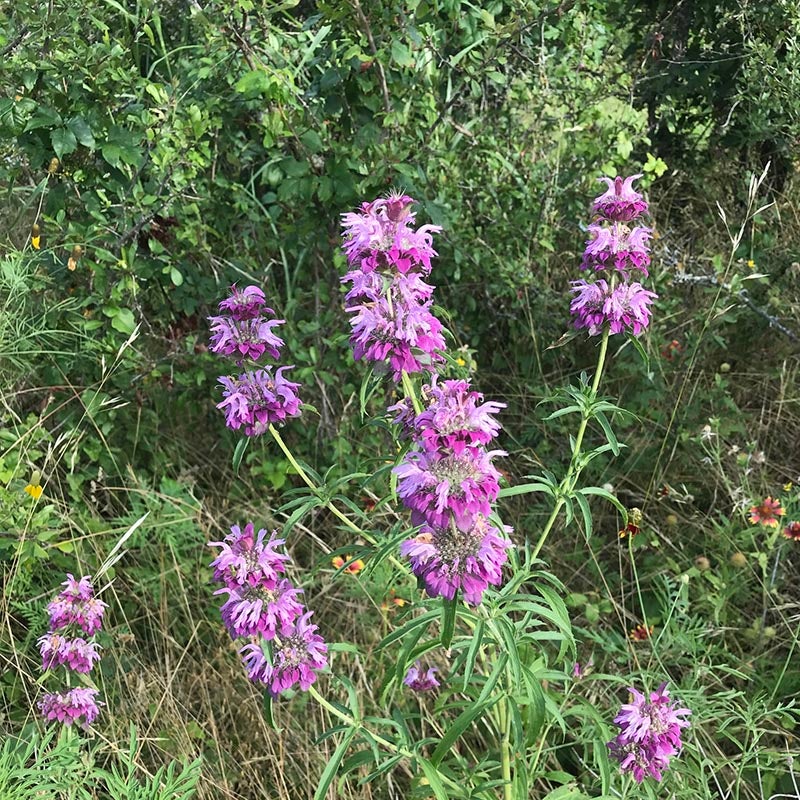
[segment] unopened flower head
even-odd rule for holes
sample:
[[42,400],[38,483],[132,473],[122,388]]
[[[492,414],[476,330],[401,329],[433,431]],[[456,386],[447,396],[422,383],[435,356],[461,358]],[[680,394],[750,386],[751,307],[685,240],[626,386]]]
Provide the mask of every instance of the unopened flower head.
[[655,293],[646,290],[637,282],[619,284],[612,289],[605,280],[600,279],[590,284],[583,280],[573,281],[573,291],[576,295],[569,308],[575,319],[574,326],[578,329],[587,329],[590,336],[599,335],[607,325],[612,334],[629,332],[636,336],[646,329],[650,320],[650,306],[657,297]]
[[260,635],[268,640],[279,634],[288,636],[293,628],[296,618],[304,611],[299,599],[302,590],[296,588],[286,579],[279,579],[273,588],[267,588],[261,585],[226,586],[216,591],[215,594],[227,594],[228,598],[220,608],[221,617],[232,638]]
[[[489,523],[485,516],[477,514],[471,528],[462,530],[453,525],[446,528],[423,527],[415,537],[402,543],[400,547],[401,554],[409,558],[413,572],[423,583],[428,594],[433,597],[441,596],[451,600],[459,589],[467,603],[477,605],[481,602],[484,591],[490,586],[499,586],[502,581],[502,568],[507,560],[507,551],[514,545],[500,535],[500,531]],[[505,534],[511,533],[511,528],[505,527]]]
[[451,514],[460,528],[467,530],[472,528],[476,514],[487,516],[491,513],[491,505],[498,496],[500,474],[492,463],[492,457],[507,455],[503,450],[487,451],[482,446],[467,446],[457,455],[434,450],[417,450],[409,451],[402,462],[392,470],[398,477],[397,492],[402,501],[412,512],[412,523],[419,524],[426,523],[436,528],[449,528]]
[[220,312],[228,313],[234,320],[243,321],[253,319],[264,313],[274,314],[273,310],[266,307],[266,299],[262,289],[254,285],[249,285],[240,291],[235,284],[231,288],[231,295],[219,303]]
[[430,385],[423,388],[422,396],[425,407],[419,415],[409,415],[408,403],[400,402],[388,410],[398,412],[395,422],[404,426],[408,433],[426,449],[443,451],[459,455],[469,446],[487,444],[498,435],[501,427],[494,415],[507,406],[503,402],[483,402],[483,394],[470,390],[470,383],[466,380],[449,380],[438,382],[435,376]]
[[650,262],[649,247],[647,243],[652,234],[650,229],[642,227],[629,228],[620,222],[612,226],[605,226],[598,224],[589,225],[589,237],[580,268],[598,271],[604,269],[615,269],[626,276],[635,269],[647,276]]
[[607,184],[607,191],[594,200],[593,209],[601,216],[607,220],[614,222],[625,222],[633,220],[647,211],[648,206],[642,195],[633,189],[633,182],[642,176],[642,173],[625,178],[619,177],[613,178],[603,177],[598,180]]
[[99,691],[86,687],[78,687],[65,692],[46,694],[38,704],[43,717],[50,722],[56,721],[69,725],[76,722],[86,728],[93,723],[99,713],[99,708],[95,698]]
[[211,563],[214,573],[214,579],[230,588],[245,586],[261,586],[272,590],[276,586],[281,574],[285,572],[285,564],[291,560],[287,553],[278,553],[276,549],[284,544],[285,540],[277,538],[277,531],[273,531],[267,540],[267,530],[261,529],[255,534],[254,525],[251,521],[242,529],[237,525],[232,526],[230,534],[221,542],[210,542],[209,546],[220,547],[221,551]]
[[440,682],[435,678],[435,674],[438,670],[434,667],[429,667],[426,671],[422,666],[419,660],[407,670],[403,683],[415,692],[428,692],[440,686]]
[[261,435],[267,430],[269,425],[276,422],[284,422],[287,418],[299,416],[301,402],[297,392],[301,384],[292,382],[283,377],[283,372],[292,368],[288,366],[278,368],[274,375],[270,366],[263,369],[243,373],[237,378],[222,375],[219,380],[223,387],[223,401],[216,406],[224,410],[226,417],[226,425],[233,430],[244,428],[245,434],[249,436]]
[[751,524],[759,524],[768,527],[778,527],[779,523],[779,517],[785,515],[785,510],[781,505],[780,500],[770,497],[766,497],[759,505],[755,505],[749,509],[749,517]]

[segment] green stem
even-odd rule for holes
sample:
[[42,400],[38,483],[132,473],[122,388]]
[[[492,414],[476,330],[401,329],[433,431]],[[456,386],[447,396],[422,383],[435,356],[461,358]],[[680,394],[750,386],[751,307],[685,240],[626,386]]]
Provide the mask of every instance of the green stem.
[[420,414],[423,410],[422,406],[417,396],[413,385],[408,374],[405,370],[402,370],[401,377],[404,390],[406,395],[411,401],[416,414]]
[[[584,413],[577,433],[569,466],[567,472],[559,486],[557,500],[552,512],[546,523],[542,533],[532,552],[532,559],[536,558],[540,552],[564,504],[564,495],[573,489],[581,470],[578,466],[578,461],[580,454],[583,440],[590,418],[588,414]],[[610,330],[606,327],[602,335],[598,357],[597,365],[591,387],[592,398],[596,396],[604,368],[608,347],[609,336]]]
[[[310,695],[324,708],[330,713],[352,728],[366,731],[370,737],[391,752],[411,760],[416,760],[420,757],[412,751],[398,745],[366,727],[352,716],[344,712],[325,699],[317,690],[315,686],[311,685],[308,690]],[[439,772],[439,777],[452,788],[457,789],[460,793],[463,787]]]
[[[295,458],[285,443],[280,434],[273,424],[269,424],[269,431],[297,473],[306,484],[313,492],[318,493],[318,488]],[[365,531],[358,526],[334,505],[331,500],[325,501],[325,507],[338,518],[351,530],[374,544],[375,540]]]
[[511,767],[510,716],[508,705],[510,698],[506,695],[501,701],[499,708],[499,725],[502,731],[501,750],[501,763],[502,777],[504,782],[503,793],[504,800],[514,800]]

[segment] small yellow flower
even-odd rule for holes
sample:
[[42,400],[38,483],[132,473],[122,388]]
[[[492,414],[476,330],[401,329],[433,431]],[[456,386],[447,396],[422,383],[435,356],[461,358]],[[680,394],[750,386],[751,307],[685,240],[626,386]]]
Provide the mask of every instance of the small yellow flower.
[[751,269],[754,269],[756,265],[754,260],[753,259],[749,259],[746,263],[747,267]]
[[24,491],[30,495],[34,500],[38,500],[41,496],[43,492],[43,488],[39,483],[39,479],[36,479],[35,483],[33,482],[24,487]]
[[43,489],[40,484],[41,480],[41,472],[35,469],[31,475],[29,484],[23,490],[30,495],[34,500],[38,500],[42,496]]
[[38,236],[32,236],[31,241],[32,247],[36,250],[40,250],[40,237]]
[[460,367],[462,367],[466,365],[466,361],[461,357],[456,358],[456,364]]
[[784,492],[789,492],[791,491],[793,487],[793,483],[790,481],[786,483],[782,487]]

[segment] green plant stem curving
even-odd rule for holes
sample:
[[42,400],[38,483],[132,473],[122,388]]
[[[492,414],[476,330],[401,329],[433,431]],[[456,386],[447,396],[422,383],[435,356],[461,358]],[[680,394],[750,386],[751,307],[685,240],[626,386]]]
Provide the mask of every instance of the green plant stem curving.
[[[419,760],[419,755],[410,750],[398,745],[363,725],[360,721],[335,706],[324,698],[317,690],[315,686],[311,685],[308,690],[309,694],[324,708],[330,713],[352,728],[366,731],[369,737],[391,752],[411,760]],[[460,793],[463,787],[450,779],[437,770],[439,776],[443,782]]]
[[[581,470],[577,467],[583,440],[590,417],[588,414],[584,413],[577,433],[569,466],[567,472],[559,486],[557,501],[532,552],[532,559],[536,558],[541,550],[564,504],[564,497],[566,493],[572,490]],[[596,368],[591,387],[592,396],[596,396],[602,375],[606,359],[610,332],[607,326],[602,335]]]
[[[269,431],[297,473],[310,489],[315,493],[319,494],[319,489],[294,457],[291,451],[285,443],[280,434],[273,424],[269,424]],[[333,502],[329,500],[325,502],[325,507],[345,524],[349,529],[365,538],[372,543],[376,542],[367,532],[362,529],[351,520],[332,503]]]

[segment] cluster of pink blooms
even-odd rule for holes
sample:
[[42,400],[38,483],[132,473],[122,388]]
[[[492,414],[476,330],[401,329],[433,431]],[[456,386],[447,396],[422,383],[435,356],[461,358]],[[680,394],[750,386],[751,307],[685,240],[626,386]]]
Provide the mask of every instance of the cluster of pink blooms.
[[[389,410],[397,412],[396,420],[415,445],[393,471],[398,476],[397,494],[411,511],[412,524],[421,526],[417,535],[401,544],[400,551],[410,559],[413,573],[422,581],[428,594],[453,599],[459,589],[468,603],[478,605],[487,586],[501,584],[503,567],[511,544],[489,520],[499,489],[499,473],[492,463],[493,457],[505,455],[502,450],[488,450],[487,446],[498,434],[500,427],[494,416],[506,404],[484,401],[481,394],[470,389],[469,381],[449,380],[438,382],[435,376],[422,392],[424,408],[416,415],[407,397]],[[512,530],[504,526],[504,534]]]
[[[39,639],[39,644],[43,670],[47,671],[62,666],[75,673],[88,674],[100,657],[98,644],[91,638],[101,629],[106,604],[95,597],[90,578],[86,575],[77,581],[72,574],[68,574],[62,592],[47,606],[50,618],[49,633]],[[37,706],[47,721],[58,721],[68,725],[76,722],[88,727],[97,717],[99,710],[96,700],[97,690],[89,687],[79,687],[59,692],[46,694]]]
[[611,334],[626,332],[638,335],[648,326],[650,319],[650,306],[657,295],[647,290],[638,282],[631,279],[638,271],[647,277],[650,260],[648,241],[652,233],[651,229],[641,226],[631,227],[630,223],[647,211],[648,206],[642,195],[633,189],[633,182],[640,174],[625,178],[601,178],[608,185],[608,190],[592,203],[597,220],[589,226],[589,237],[580,268],[596,271],[609,270],[610,280],[599,279],[591,283],[584,280],[572,281],[573,300],[570,307],[576,329],[586,329],[591,336],[601,334],[607,327]]
[[[246,369],[237,376],[220,376],[219,380],[223,388],[223,401],[216,406],[225,412],[227,427],[236,430],[242,428],[247,436],[256,436],[264,433],[272,423],[285,421],[289,417],[299,416],[301,402],[296,391],[300,385],[286,379],[283,374],[292,367],[283,366],[275,370],[270,366],[257,369]],[[245,361],[256,362],[265,354],[277,360],[284,342],[273,332],[273,328],[283,324],[285,320],[269,319],[264,315],[274,315],[274,311],[266,306],[265,295],[259,287],[252,285],[240,290],[234,285],[231,290],[231,295],[219,304],[221,315],[209,317],[211,324],[210,351],[236,360],[241,369]]]
[[232,638],[248,637],[252,640],[240,650],[250,680],[265,685],[273,697],[297,684],[306,691],[316,679],[316,672],[327,666],[327,646],[310,619],[312,612],[306,610],[300,600],[302,590],[295,588],[284,575],[290,557],[278,549],[285,541],[276,537],[276,530],[268,538],[265,528],[255,532],[253,523],[248,523],[243,529],[235,525],[223,541],[209,543],[221,550],[211,564],[215,580],[223,585],[215,594],[226,594],[227,598],[221,608],[221,616]]
[[445,348],[441,323],[431,312],[433,287],[423,280],[431,271],[431,258],[437,255],[432,245],[432,234],[441,231],[440,226],[426,225],[414,229],[415,212],[410,209],[415,200],[403,193],[392,193],[388,197],[362,204],[360,211],[343,214],[344,240],[343,247],[351,268],[341,280],[351,285],[345,297],[346,311],[351,314],[351,341],[356,359],[364,359],[375,364],[378,369],[391,370],[394,380],[399,381],[403,373],[433,372],[442,359],[439,352]]
[[649,776],[660,782],[672,757],[678,754],[682,748],[681,731],[691,724],[684,718],[692,713],[688,708],[676,708],[674,702],[669,696],[666,683],[662,683],[656,692],[651,692],[649,698],[630,686],[631,702],[622,706],[614,721],[619,728],[619,733],[608,745],[611,753],[619,762],[622,771],[629,771],[638,784]]

